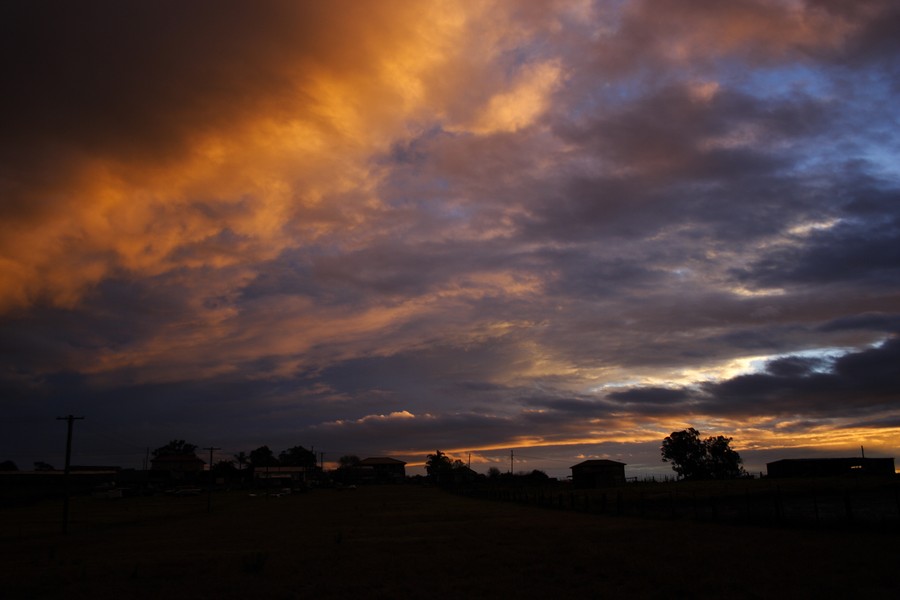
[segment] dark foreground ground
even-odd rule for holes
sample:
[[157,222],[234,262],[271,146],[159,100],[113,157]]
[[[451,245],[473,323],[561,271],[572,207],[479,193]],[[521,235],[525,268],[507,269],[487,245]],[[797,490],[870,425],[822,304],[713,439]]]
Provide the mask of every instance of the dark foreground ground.
[[342,491],[320,490],[299,496],[264,498],[237,492],[213,495],[213,513],[207,513],[207,496],[110,499],[73,498],[69,536],[59,534],[60,503],[0,510],[0,598],[681,598],[897,598],[899,587],[900,541],[894,532],[840,530],[822,531],[781,529],[592,515],[465,498],[420,486],[395,486]]

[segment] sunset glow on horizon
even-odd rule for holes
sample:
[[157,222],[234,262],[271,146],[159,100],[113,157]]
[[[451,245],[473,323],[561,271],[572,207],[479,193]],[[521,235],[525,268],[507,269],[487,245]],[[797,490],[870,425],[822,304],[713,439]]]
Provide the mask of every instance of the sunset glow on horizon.
[[80,414],[75,451],[79,463],[139,465],[147,450],[175,439],[221,448],[221,458],[256,448],[314,447],[332,465],[341,455],[396,456],[420,472],[425,455],[439,449],[481,471],[507,468],[514,450],[517,470],[540,469],[562,478],[585,457],[627,462],[630,476],[671,472],[658,453],[663,436],[687,427],[731,437],[751,473],[782,457],[900,455],[900,138],[900,7],[891,1],[743,0],[731,2],[567,1],[436,1],[226,2],[12,3],[3,9],[5,95],[0,171],[0,428],[0,460],[61,462],[59,415]]

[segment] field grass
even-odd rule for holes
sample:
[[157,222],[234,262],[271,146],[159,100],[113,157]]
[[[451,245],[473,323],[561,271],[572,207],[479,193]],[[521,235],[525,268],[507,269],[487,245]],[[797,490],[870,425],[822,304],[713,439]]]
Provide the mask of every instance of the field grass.
[[850,530],[816,531],[731,526],[681,520],[667,521],[583,514],[458,497],[427,486],[364,487],[350,491],[318,490],[308,494],[279,498],[251,497],[246,493],[215,494],[212,513],[208,513],[206,496],[109,499],[74,498],[71,505],[70,535],[60,535],[60,503],[0,510],[0,558],[3,598],[618,598],[781,598],[844,597],[895,598],[899,588],[895,571],[900,553],[896,534]]

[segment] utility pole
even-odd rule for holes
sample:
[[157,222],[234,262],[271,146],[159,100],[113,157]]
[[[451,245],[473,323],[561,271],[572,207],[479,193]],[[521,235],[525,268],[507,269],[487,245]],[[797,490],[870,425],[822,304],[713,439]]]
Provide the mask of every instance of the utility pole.
[[514,452],[511,448],[510,453],[510,463],[509,474],[512,475],[513,473],[514,453]]
[[209,450],[209,462],[208,485],[208,499],[207,512],[210,514],[212,510],[211,505],[212,494],[214,481],[213,474],[213,451],[221,449],[217,447],[207,447],[203,449]]
[[57,420],[63,420],[67,421],[67,437],[65,461],[64,474],[64,496],[62,534],[68,534],[69,507],[70,495],[70,484],[69,479],[70,471],[71,453],[73,429],[73,422],[76,420],[83,420],[85,417],[76,417],[70,414],[65,417],[58,417]]

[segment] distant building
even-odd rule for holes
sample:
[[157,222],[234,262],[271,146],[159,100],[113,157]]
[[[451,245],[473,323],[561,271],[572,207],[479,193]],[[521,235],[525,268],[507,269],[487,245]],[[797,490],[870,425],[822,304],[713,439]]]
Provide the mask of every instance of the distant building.
[[859,475],[867,475],[890,476],[895,474],[894,458],[857,458],[826,458],[784,459],[767,463],[767,472],[769,477],[777,478],[800,477],[817,477]]
[[624,463],[605,459],[591,459],[578,464],[571,467],[573,484],[579,488],[593,488],[625,484]]
[[406,462],[388,457],[373,457],[362,460],[358,463],[357,468],[361,474],[362,482],[367,483],[395,483],[404,481],[406,476],[405,471],[405,466]]

